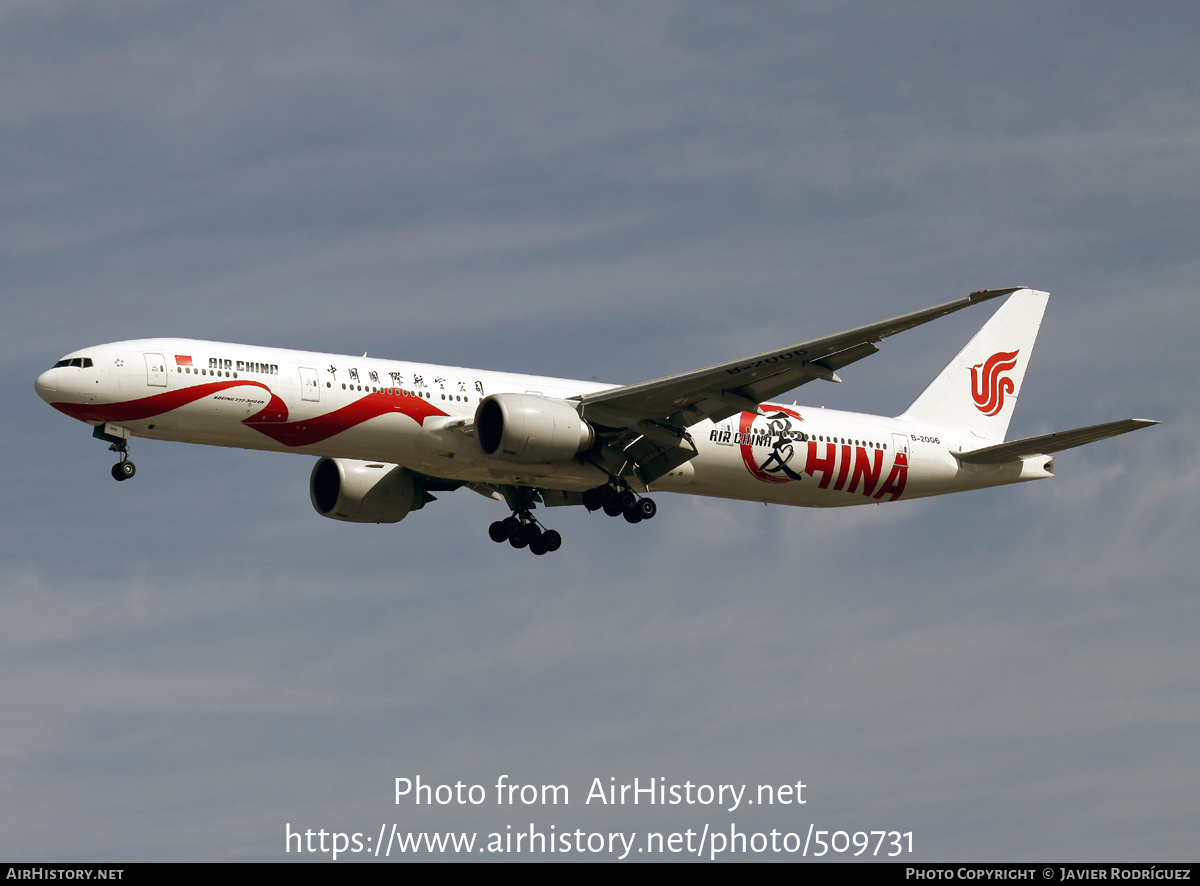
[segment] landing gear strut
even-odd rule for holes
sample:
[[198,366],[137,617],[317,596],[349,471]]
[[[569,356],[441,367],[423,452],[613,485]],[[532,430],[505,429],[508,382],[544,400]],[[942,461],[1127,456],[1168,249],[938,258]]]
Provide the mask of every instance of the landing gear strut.
[[628,523],[637,523],[654,517],[657,512],[657,507],[653,500],[647,497],[640,497],[620,481],[614,480],[607,484],[583,492],[583,503],[589,511],[603,510],[609,516],[623,516]]

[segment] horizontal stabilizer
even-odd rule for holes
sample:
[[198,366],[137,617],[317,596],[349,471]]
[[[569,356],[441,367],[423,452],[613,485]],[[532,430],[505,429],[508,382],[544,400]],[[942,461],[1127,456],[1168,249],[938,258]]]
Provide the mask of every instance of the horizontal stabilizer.
[[1126,433],[1160,423],[1158,421],[1143,419],[1128,419],[1109,423],[1048,434],[1005,443],[954,455],[960,462],[972,464],[997,464],[1016,460],[1035,455],[1047,455]]

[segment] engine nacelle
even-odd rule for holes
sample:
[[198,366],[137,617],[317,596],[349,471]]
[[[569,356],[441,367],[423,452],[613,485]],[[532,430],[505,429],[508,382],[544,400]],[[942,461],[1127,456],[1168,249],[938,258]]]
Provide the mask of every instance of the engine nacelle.
[[310,479],[310,497],[314,507],[322,516],[343,521],[361,523],[392,523],[400,521],[411,511],[422,507],[426,497],[409,472],[398,465],[349,459],[323,457],[314,466]]
[[592,445],[595,435],[590,425],[580,417],[574,406],[566,401],[529,394],[497,394],[486,397],[480,404],[475,415],[476,436],[481,450],[486,456],[521,464],[549,464],[566,462]]

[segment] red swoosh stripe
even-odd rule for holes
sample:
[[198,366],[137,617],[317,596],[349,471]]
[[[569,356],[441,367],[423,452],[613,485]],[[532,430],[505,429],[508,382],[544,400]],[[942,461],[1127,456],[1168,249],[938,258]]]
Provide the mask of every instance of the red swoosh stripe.
[[389,395],[382,392],[371,393],[344,407],[314,418],[290,422],[287,404],[262,383],[248,380],[238,380],[201,384],[120,403],[96,404],[52,403],[53,408],[82,421],[115,423],[145,420],[179,408],[229,388],[248,385],[261,388],[270,394],[270,402],[264,409],[244,420],[244,424],[286,446],[299,447],[315,444],[378,416],[389,414],[404,414],[422,425],[427,417],[449,415],[423,398]]
[[118,403],[98,404],[52,403],[53,407],[70,416],[85,421],[108,422],[137,421],[147,419],[189,404],[205,397],[236,386],[252,385],[270,391],[265,384],[247,380],[233,380],[220,382],[207,383],[165,392],[138,399]]
[[425,418],[449,415],[423,398],[389,396],[381,391],[369,394],[344,407],[317,417],[289,423],[285,412],[282,420],[274,420],[260,413],[245,420],[246,425],[289,447],[299,447],[315,444],[373,418],[388,414],[404,414],[423,425]]

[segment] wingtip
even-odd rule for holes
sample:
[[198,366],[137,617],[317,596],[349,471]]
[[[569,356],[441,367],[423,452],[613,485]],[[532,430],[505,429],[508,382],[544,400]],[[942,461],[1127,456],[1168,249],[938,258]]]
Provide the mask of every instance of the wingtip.
[[980,301],[1007,295],[1030,287],[1025,286],[1006,287],[1005,288],[985,290],[981,290],[970,293],[969,297],[971,301]]

